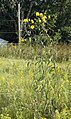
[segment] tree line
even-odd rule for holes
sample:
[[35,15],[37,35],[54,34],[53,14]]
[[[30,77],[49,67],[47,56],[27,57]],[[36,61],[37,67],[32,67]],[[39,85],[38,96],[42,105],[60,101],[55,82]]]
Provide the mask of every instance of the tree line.
[[[58,42],[62,41],[63,42],[67,42],[67,43],[71,42],[71,12],[70,14],[71,10],[71,1],[69,0],[48,0],[50,1],[46,0],[41,0],[43,1],[39,0],[1,0],[0,5],[0,37],[5,39],[8,40],[10,41],[8,42],[18,42],[18,4],[20,1],[21,7],[21,19],[28,18],[29,18],[29,15],[31,19],[32,18],[34,17],[34,13],[36,12],[40,12],[42,13],[46,12],[47,17],[49,15],[51,16],[51,24],[53,24],[53,25],[48,28],[47,33],[52,39],[58,40]],[[54,25],[52,22],[53,22],[52,20],[55,15],[56,17],[56,19],[54,19]]]

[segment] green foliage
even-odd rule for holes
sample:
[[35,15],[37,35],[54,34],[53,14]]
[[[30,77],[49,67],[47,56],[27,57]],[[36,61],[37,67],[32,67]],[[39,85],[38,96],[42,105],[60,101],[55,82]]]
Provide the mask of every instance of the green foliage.
[[[22,44],[22,43],[18,45],[19,44],[8,44],[8,46],[2,47],[0,49],[0,57],[10,58],[23,59],[31,59],[31,60],[35,59],[39,59],[44,57],[46,59],[50,58],[52,56],[53,59],[57,62],[70,61],[71,59],[71,45],[62,45],[64,44],[59,45],[55,45],[54,43],[49,45],[49,41],[47,45],[49,46],[47,47],[46,45],[45,48],[42,42],[41,43],[41,45],[38,45],[39,43],[40,42],[38,37],[40,36],[37,36],[34,38],[38,39],[38,43],[34,42],[36,43],[33,42],[32,44],[30,43],[26,44],[28,43],[24,44],[26,43]],[[45,43],[47,39],[46,35],[44,38],[44,36],[39,37],[41,38],[41,41],[45,38]],[[26,39],[21,39],[24,40]]]
[[[47,33],[50,28],[53,27],[53,18],[51,21],[51,16],[50,15],[46,16],[46,13],[39,12],[41,13],[37,12],[32,16],[34,16],[33,19],[28,18],[30,19],[25,19],[23,20],[24,24],[23,27],[24,25],[24,30],[22,31],[23,35],[22,37],[26,38],[27,39],[25,40],[29,42],[30,40],[30,43],[34,42],[35,43],[36,42],[40,44],[46,45],[48,41],[49,43],[51,39],[51,38]],[[49,25],[47,28],[48,23]]]
[[60,30],[57,30],[59,31],[55,32],[54,38],[54,42],[57,43],[59,42],[57,41],[60,41],[62,36]]
[[61,29],[63,33],[63,38],[67,37],[65,38],[68,38],[64,41],[67,42],[65,41],[70,42],[71,42],[71,26],[65,26],[61,28]]
[[[37,1],[39,4],[39,0],[35,0],[34,4],[33,4],[27,0],[28,1],[24,0],[25,1],[21,0],[20,0],[21,6],[21,20],[24,19],[29,18],[29,15],[31,19],[34,19],[35,17],[34,15],[37,11],[42,13],[46,13],[46,16],[50,15],[51,17],[51,19],[47,21],[46,30],[48,31],[48,35],[54,40],[54,38],[56,42],[59,41],[67,42],[71,42],[71,35],[70,31],[71,23],[71,17],[70,13],[71,9],[71,2],[70,0],[52,1],[54,0],[46,1],[38,7],[37,5]],[[8,34],[0,33],[0,37],[4,38],[10,41],[10,42],[14,41],[12,42],[18,42],[18,34],[17,30],[18,32],[17,13],[17,6],[19,1],[17,0],[4,0],[6,1],[1,0],[0,5],[0,16],[1,14],[0,23],[0,32],[6,31],[4,32],[10,31],[14,32],[15,30],[15,33],[13,34]],[[33,31],[36,32],[36,30],[39,32],[41,31],[39,30],[38,30],[40,26],[39,24],[37,28]],[[21,23],[21,30],[23,30],[23,27]],[[10,21],[2,21],[4,20],[12,20]],[[58,29],[60,29],[60,34],[58,30]],[[24,36],[24,33],[22,33],[22,36]],[[29,35],[32,33],[28,32]],[[32,36],[30,39],[33,40]],[[16,21],[11,21],[14,20]],[[34,36],[34,33],[33,34]],[[40,33],[39,34],[40,36]]]
[[5,115],[1,114],[1,119],[10,119],[12,118],[8,115],[10,114]]
[[[3,58],[1,56],[0,61],[0,115],[1,113],[0,119],[34,119],[32,118],[39,119],[70,119],[71,117],[71,91],[70,93],[71,85],[71,61],[61,63],[57,63],[51,53],[51,46],[49,50],[49,52],[47,48],[47,50],[50,56],[47,56],[47,58],[44,57],[45,51],[44,49],[40,49],[43,51],[43,56],[41,54],[37,48],[36,52],[38,51],[40,55],[40,59],[38,54],[32,61],[32,58],[28,59],[24,57],[26,59],[14,59],[14,57],[11,58],[13,59]],[[34,52],[34,51],[33,47],[31,47],[32,51],[33,54]],[[31,56],[30,57],[32,56],[30,51],[29,51]],[[26,53],[25,57],[27,55]],[[10,53],[12,50],[11,48],[11,50]]]
[[[1,15],[0,20],[0,32],[3,32],[1,33],[0,33],[0,37],[4,38],[6,40],[10,41],[17,42],[17,33],[16,35],[17,29],[17,5],[16,7],[17,2],[16,4],[17,0],[3,0],[5,1],[1,0],[0,3],[0,17]],[[6,32],[15,32],[11,34],[10,34]],[[7,33],[2,33],[5,32]]]

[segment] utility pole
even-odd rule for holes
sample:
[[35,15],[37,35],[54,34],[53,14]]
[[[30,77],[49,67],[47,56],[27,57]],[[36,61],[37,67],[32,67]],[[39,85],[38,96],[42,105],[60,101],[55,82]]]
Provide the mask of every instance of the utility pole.
[[18,34],[19,42],[20,44],[21,34],[21,29],[20,16],[20,2],[18,5]]

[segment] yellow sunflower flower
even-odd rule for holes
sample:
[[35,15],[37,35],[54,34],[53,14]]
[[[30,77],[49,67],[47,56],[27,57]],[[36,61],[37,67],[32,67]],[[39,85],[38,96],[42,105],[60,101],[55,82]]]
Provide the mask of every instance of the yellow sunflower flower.
[[30,28],[33,29],[34,29],[34,25],[31,25]]
[[39,16],[39,12],[36,12],[36,16]]
[[43,13],[40,13],[39,16],[42,17],[43,17]]
[[34,20],[32,18],[31,23],[34,23]]
[[28,19],[24,19],[23,22],[27,23],[28,21]]

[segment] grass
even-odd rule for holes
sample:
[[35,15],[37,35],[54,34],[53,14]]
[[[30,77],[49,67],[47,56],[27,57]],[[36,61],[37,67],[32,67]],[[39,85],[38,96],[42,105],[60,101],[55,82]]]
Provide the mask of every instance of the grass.
[[48,47],[46,46],[45,48],[39,45],[36,44],[34,45],[29,44],[31,45],[24,45],[26,44],[22,45],[22,44],[18,46],[19,45],[15,45],[9,44],[8,46],[0,48],[0,57],[10,58],[21,59],[27,59],[25,60],[29,59],[34,60],[35,59],[42,58],[46,58],[46,59],[51,57],[57,62],[67,61],[71,60],[71,45],[49,45]]
[[[28,119],[34,118],[34,114],[36,113],[37,117],[42,118],[40,117],[45,117],[51,119],[51,116],[53,116],[53,119],[57,119],[56,118],[56,116],[63,116],[63,119],[64,119],[65,114],[67,118],[67,116],[68,114],[69,119],[71,118],[70,113],[70,96],[71,96],[69,91],[70,85],[68,88],[69,82],[70,84],[71,72],[71,66],[70,64],[71,62],[64,63],[56,63],[55,69],[54,67],[54,63],[49,63],[44,61],[43,65],[42,66],[42,61],[34,61],[30,60],[16,59],[0,58],[0,112],[2,116],[6,119],[8,114],[9,114],[12,119],[16,118],[17,119]],[[52,101],[52,97],[53,99],[53,104],[51,103]],[[47,101],[47,95],[48,97],[48,104]],[[50,106],[51,104],[52,108],[48,106]],[[45,71],[45,69],[46,69],[48,70]],[[65,111],[65,112],[62,111],[66,110]],[[56,114],[57,112],[58,114],[58,115]],[[37,108],[37,113],[36,111]],[[44,70],[45,72],[44,74]],[[60,94],[60,98],[59,96]],[[44,108],[45,106],[45,110]],[[44,67],[45,65],[45,68]],[[67,112],[67,115],[66,114]],[[53,97],[54,96],[54,98]],[[57,118],[58,119],[58,117]]]
[[[68,54],[66,58],[67,60],[64,60],[62,57],[60,62],[57,57],[54,57],[55,55],[56,54],[51,51],[58,51],[54,49],[54,50],[46,48],[47,49],[42,48],[41,50],[36,49],[36,53],[34,48],[33,50],[33,47],[29,47],[27,50],[25,47],[25,52],[30,55],[25,56],[27,55],[23,53],[22,57],[14,57],[16,56],[14,55],[19,56],[18,53],[16,54],[17,49],[16,49],[13,51],[10,47],[9,52],[7,48],[7,51],[10,53],[6,55],[6,54],[0,56],[0,119],[35,119],[33,118],[40,119],[45,119],[43,118],[50,119],[71,119],[71,64],[70,55]],[[63,56],[65,57],[67,53],[64,52]],[[60,48],[59,47],[59,52],[61,52]],[[60,57],[58,54],[57,56],[60,58]],[[39,53],[37,53],[38,50]],[[8,57],[6,56],[9,55]],[[42,49],[42,53],[41,51]]]

